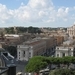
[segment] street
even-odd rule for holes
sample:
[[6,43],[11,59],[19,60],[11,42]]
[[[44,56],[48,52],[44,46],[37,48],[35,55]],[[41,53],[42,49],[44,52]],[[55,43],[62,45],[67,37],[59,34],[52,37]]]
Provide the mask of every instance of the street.
[[16,73],[21,72],[24,74],[25,72],[25,67],[27,63],[26,61],[16,61]]

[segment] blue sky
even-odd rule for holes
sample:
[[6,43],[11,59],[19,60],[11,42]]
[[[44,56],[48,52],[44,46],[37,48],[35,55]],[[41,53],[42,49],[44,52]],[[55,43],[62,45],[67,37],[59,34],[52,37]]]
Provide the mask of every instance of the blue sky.
[[75,4],[75,0],[52,0],[54,5],[57,7],[58,6],[62,6],[69,7],[73,7]]
[[68,27],[73,25],[74,23],[75,25],[75,4],[74,6],[75,0],[0,0],[0,27],[5,27],[18,26],[22,26],[27,27],[31,26],[38,27]]

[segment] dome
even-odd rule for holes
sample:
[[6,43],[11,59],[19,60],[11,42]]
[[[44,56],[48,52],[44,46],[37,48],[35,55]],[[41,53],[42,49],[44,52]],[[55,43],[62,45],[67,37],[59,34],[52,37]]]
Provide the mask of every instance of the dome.
[[5,63],[3,58],[0,56],[0,67],[5,67]]
[[5,52],[5,49],[1,48],[0,49],[0,67],[5,67],[5,62],[1,54],[1,52]]
[[5,51],[5,49],[1,48],[0,47],[0,52]]

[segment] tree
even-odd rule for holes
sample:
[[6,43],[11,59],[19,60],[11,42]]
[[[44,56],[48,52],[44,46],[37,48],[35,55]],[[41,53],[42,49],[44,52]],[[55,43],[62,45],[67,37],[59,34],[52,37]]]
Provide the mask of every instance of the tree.
[[15,34],[14,28],[12,27],[8,27],[10,28],[5,28],[5,32],[9,34]]
[[61,57],[63,58],[59,57],[54,58],[56,57],[49,57],[48,60],[49,58],[49,62],[50,64],[54,64],[58,65],[59,69],[60,68],[60,64],[67,64],[68,68],[69,66],[69,64],[73,62],[74,64],[75,62],[74,58],[75,59],[74,57],[66,56],[68,57]]
[[62,59],[58,57],[56,58],[54,58],[53,63],[58,65],[59,69],[60,68],[60,64],[62,61]]
[[71,63],[75,64],[75,57],[72,57],[71,62]]
[[5,33],[1,32],[0,31],[1,39],[4,40],[4,34]]
[[[42,33],[41,29],[37,27],[33,27],[32,26],[28,27],[16,27],[17,33],[26,33],[24,32],[33,33],[31,34],[36,33],[40,33],[38,34]],[[5,28],[5,32],[9,34],[15,34],[14,27],[8,27],[10,28]]]
[[54,57],[48,57],[49,63],[48,61],[49,67],[51,70],[51,66],[54,62]]
[[64,57],[63,58],[64,62],[62,63],[67,64],[67,69],[69,66],[71,62],[72,64],[72,58],[74,57],[68,56]]
[[67,66],[68,69],[70,63],[75,63],[75,57],[70,57],[70,56],[59,58],[61,57],[55,57],[57,58],[53,57],[48,57],[40,56],[36,56],[32,58],[29,60],[29,62],[26,67],[26,71],[29,72],[37,72],[38,74],[39,70],[40,70],[47,67],[48,66],[49,66],[51,70],[51,65],[54,64],[58,65],[59,69],[60,68],[60,64],[67,64],[68,68]]
[[26,72],[34,72],[38,73],[40,70],[44,68],[48,65],[46,61],[47,59],[45,57],[41,56],[36,56],[32,58],[29,60],[29,62],[26,67]]
[[74,71],[70,69],[57,69],[50,71],[50,74],[48,75],[75,75],[75,71]]

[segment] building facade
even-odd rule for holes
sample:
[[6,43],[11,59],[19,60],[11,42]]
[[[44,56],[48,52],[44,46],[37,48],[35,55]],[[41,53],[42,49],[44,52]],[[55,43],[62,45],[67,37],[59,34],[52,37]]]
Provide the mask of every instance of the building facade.
[[55,57],[59,57],[68,56],[75,56],[75,46],[74,45],[75,41],[73,39],[69,39],[69,40],[63,42],[63,44],[61,44],[61,45],[56,47]]
[[75,25],[72,26],[68,28],[67,29],[67,33],[70,34],[68,35],[72,37],[75,36]]
[[27,61],[34,56],[41,55],[45,52],[46,52],[46,42],[42,40],[38,40],[36,39],[34,40],[28,41],[23,43],[22,45],[18,45],[17,48],[17,59],[22,61],[25,60]]
[[19,44],[23,42],[22,37],[23,39],[23,35],[11,34],[5,34],[5,43],[9,45],[15,45]]
[[16,75],[16,65],[14,59],[14,57],[8,52],[4,49],[2,48],[0,48],[0,75]]
[[69,46],[59,46],[57,47],[56,48],[55,57],[59,57],[70,56],[75,56],[75,48],[72,46],[67,47]]
[[57,40],[53,37],[43,37],[42,40],[46,41],[46,55],[49,56],[54,55],[56,44],[57,46]]

